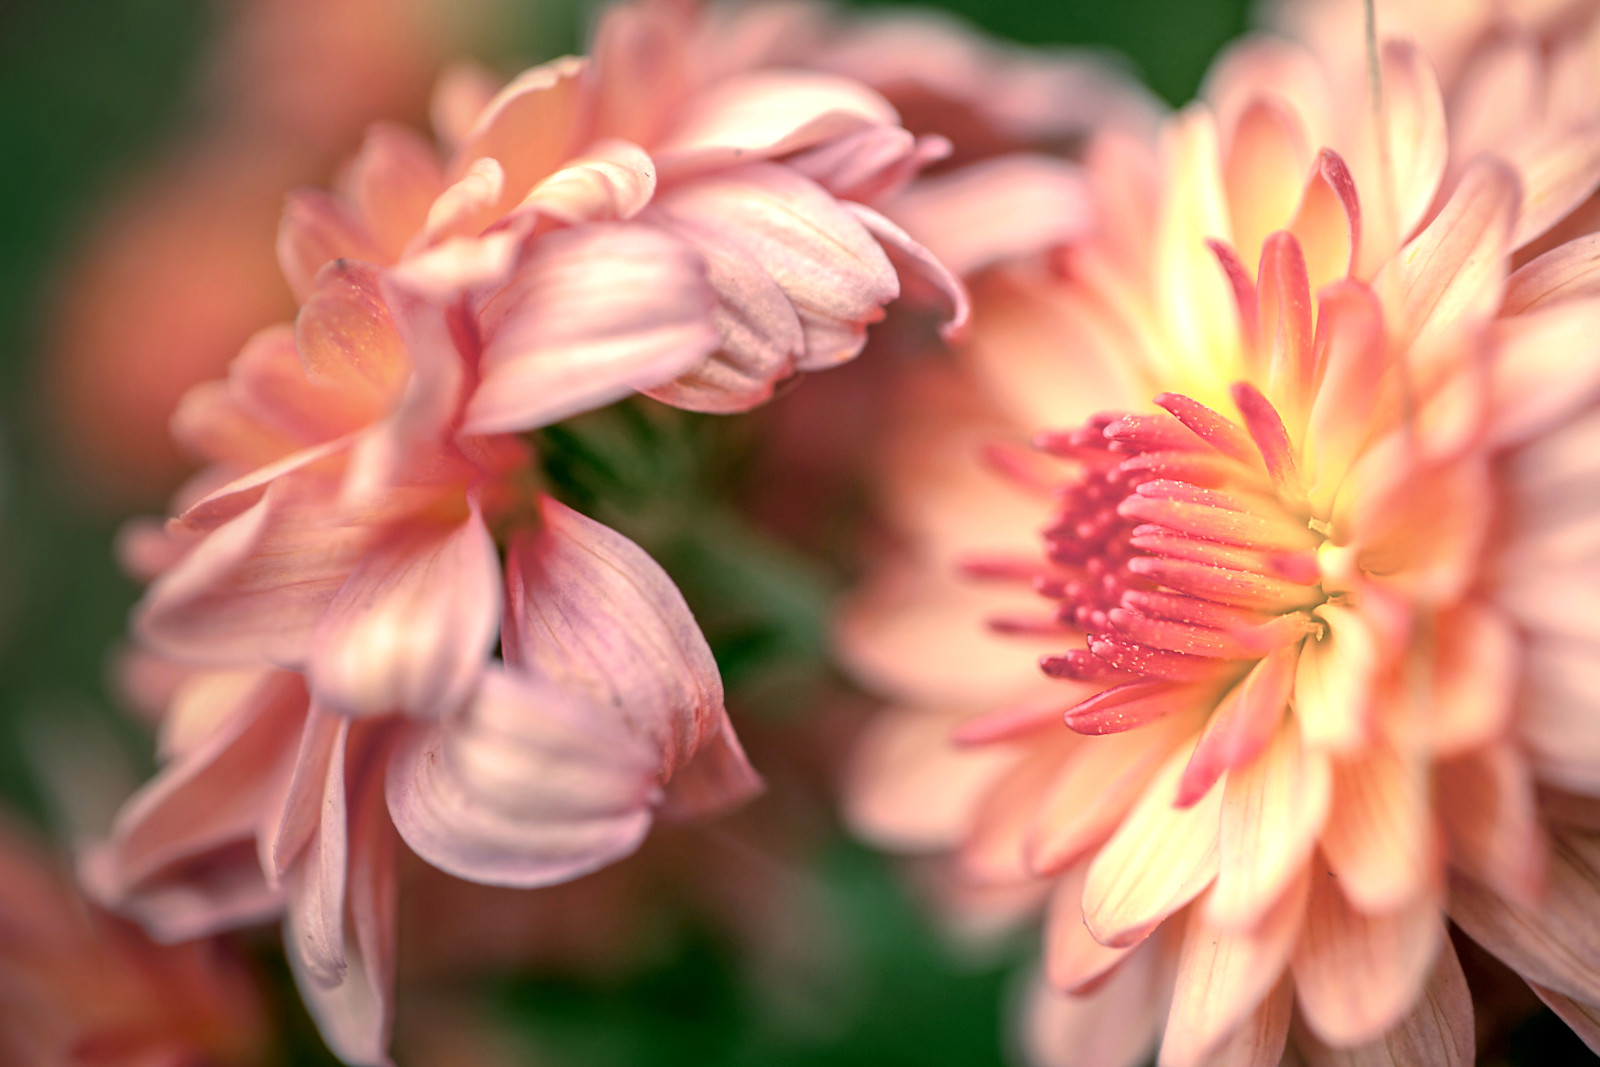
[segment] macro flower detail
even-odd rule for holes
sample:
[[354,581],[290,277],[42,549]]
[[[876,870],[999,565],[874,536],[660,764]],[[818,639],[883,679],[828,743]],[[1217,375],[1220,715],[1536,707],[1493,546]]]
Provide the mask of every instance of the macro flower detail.
[[[1016,890],[1047,912],[1043,982],[1025,1021],[1033,1057],[1043,1064],[1136,1064],[1159,1034],[1161,1065],[1275,1061],[1290,1043],[1310,1063],[1369,1053],[1403,1062],[1472,1062],[1472,1005],[1444,925],[1447,915],[1540,988],[1558,972],[1562,988],[1541,995],[1588,1040],[1600,958],[1558,959],[1555,934],[1596,902],[1581,869],[1593,789],[1587,756],[1554,740],[1589,733],[1533,663],[1561,662],[1566,694],[1589,661],[1575,629],[1532,607],[1527,582],[1584,574],[1587,542],[1543,488],[1580,474],[1571,461],[1591,401],[1594,306],[1586,290],[1588,238],[1528,253],[1600,180],[1592,163],[1540,169],[1484,154],[1462,162],[1426,57],[1401,41],[1379,51],[1382,108],[1342,104],[1328,88],[1364,83],[1285,46],[1248,41],[1211,74],[1211,103],[1173,116],[1153,145],[1108,130],[1091,148],[1086,172],[1098,230],[1042,255],[1013,259],[975,280],[976,326],[956,381],[932,372],[890,449],[888,503],[910,538],[843,618],[842,646],[861,677],[899,703],[865,737],[854,773],[851,813],[864,833],[894,847],[949,852],[961,879]],[[1539,475],[1534,456],[1558,456],[1564,475]],[[935,782],[954,791],[934,807]]]

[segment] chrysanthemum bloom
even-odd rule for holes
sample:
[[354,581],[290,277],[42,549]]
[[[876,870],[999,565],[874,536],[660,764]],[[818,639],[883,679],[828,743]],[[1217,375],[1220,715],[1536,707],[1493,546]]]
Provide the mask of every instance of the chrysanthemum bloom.
[[206,942],[169,949],[154,945],[137,930],[86,905],[63,870],[6,814],[0,814],[0,1060],[15,1067],[58,1067],[68,1063],[129,1067],[157,1064],[198,1063],[243,1067],[262,1062],[269,1047],[258,996],[247,970],[219,944]]
[[1444,928],[1446,913],[1525,976],[1592,1044],[1600,965],[1591,932],[1600,899],[1592,800],[1600,785],[1586,685],[1596,670],[1591,636],[1563,590],[1590,581],[1590,460],[1600,307],[1589,298],[1595,243],[1583,238],[1525,263],[1528,247],[1590,195],[1600,171],[1581,147],[1539,170],[1485,155],[1457,166],[1436,78],[1416,48],[1391,42],[1381,54],[1381,99],[1332,95],[1302,54],[1251,44],[1217,70],[1208,106],[1178,115],[1155,147],[1107,134],[1090,153],[1098,235],[1063,250],[1052,273],[1023,265],[981,283],[966,382],[928,381],[890,459],[888,502],[909,540],[843,622],[844,647],[863,679],[902,702],[866,737],[855,770],[852,815],[865,833],[899,848],[951,849],[972,881],[1049,893],[1044,973],[1027,1018],[1032,1054],[1045,1064],[1135,1064],[1161,1036],[1161,1064],[1277,1062],[1294,1022],[1299,1054],[1319,1064],[1356,1050],[1374,1062],[1471,1063],[1472,1005]]

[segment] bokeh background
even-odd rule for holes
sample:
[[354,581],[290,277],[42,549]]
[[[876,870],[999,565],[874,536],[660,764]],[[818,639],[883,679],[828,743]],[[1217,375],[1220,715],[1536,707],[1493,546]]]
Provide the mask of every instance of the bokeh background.
[[[158,511],[184,466],[158,429],[182,379],[226,359],[249,332],[293,310],[271,255],[278,201],[290,185],[326,182],[375,117],[424,122],[426,94],[441,62],[469,54],[501,74],[578,48],[594,8],[550,0],[0,0],[0,598],[0,798],[63,842],[103,827],[109,808],[151,768],[148,733],[115,697],[119,645],[137,589],[114,561],[115,531],[131,515]],[[670,570],[703,621],[723,668],[738,729],[775,788],[749,811],[721,826],[663,834],[636,862],[563,891],[496,900],[493,912],[521,914],[515,928],[454,926],[448,944],[429,944],[428,915],[480,907],[452,884],[408,884],[416,907],[401,941],[432,961],[407,971],[398,1054],[402,1063],[492,1062],[616,1067],[691,1063],[704,1067],[852,1064],[980,1067],[1006,1062],[1005,1019],[1028,965],[1031,938],[978,950],[936,930],[912,872],[851,843],[828,810],[841,753],[865,704],[829,667],[826,626],[830,598],[847,583],[864,517],[849,477],[823,487],[830,507],[797,519],[765,475],[785,421],[829,409],[820,377],[754,416],[719,421],[632,403],[546,431],[547,476],[567,500],[642,542]],[[937,5],[1013,41],[1106,48],[1174,105],[1190,98],[1215,51],[1249,23],[1243,0],[947,0]],[[1481,1046],[1486,1062],[1569,1063],[1587,1055],[1548,1014],[1533,1014],[1531,998],[1472,953],[1475,989],[1504,989],[1513,1006]],[[243,940],[286,1022],[277,1063],[329,1062],[294,998],[270,934]],[[871,374],[863,364],[828,376]],[[136,368],[108,357],[135,352]]]

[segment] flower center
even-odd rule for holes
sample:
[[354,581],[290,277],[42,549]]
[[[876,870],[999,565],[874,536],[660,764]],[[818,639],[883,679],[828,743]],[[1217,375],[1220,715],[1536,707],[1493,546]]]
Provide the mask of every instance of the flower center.
[[1057,603],[1056,622],[1087,634],[1086,647],[1046,657],[1041,666],[1049,675],[1084,681],[1230,684],[1270,652],[1320,629],[1310,610],[1325,600],[1316,551],[1324,536],[1313,527],[1284,425],[1270,402],[1249,384],[1233,387],[1245,427],[1182,395],[1157,396],[1158,413],[1098,415],[1077,430],[1043,435],[1036,444],[1046,452],[1081,464],[1079,476],[1058,490],[1059,508],[1043,536],[1051,570],[1035,579],[1035,588]]

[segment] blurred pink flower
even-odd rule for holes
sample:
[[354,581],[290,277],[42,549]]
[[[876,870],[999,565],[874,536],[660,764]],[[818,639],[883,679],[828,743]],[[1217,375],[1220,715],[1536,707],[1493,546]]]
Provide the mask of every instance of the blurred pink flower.
[[65,873],[7,814],[0,817],[0,1060],[13,1067],[54,1067],[89,1063],[117,1067],[200,1062],[243,1067],[264,1062],[270,1044],[256,990],[248,970],[220,944],[206,941],[177,948],[158,947],[133,928],[84,904]]
[[887,460],[886,505],[906,537],[841,623],[842,648],[864,682],[897,700],[859,747],[849,808],[860,831],[892,848],[953,854],[966,879],[1048,895],[1044,972],[1026,1022],[1033,1057],[1044,1064],[1135,1064],[1163,1029],[1161,1064],[1272,1062],[1282,1054],[1296,1001],[1295,1046],[1309,1063],[1333,1062],[1347,1050],[1413,1049],[1419,1063],[1472,1063],[1472,1006],[1443,923],[1445,912],[1517,970],[1593,1044],[1600,961],[1586,933],[1600,905],[1590,857],[1599,763],[1584,684],[1597,665],[1588,622],[1552,591],[1591,582],[1590,504],[1599,498],[1584,448],[1600,383],[1591,237],[1528,260],[1528,249],[1592,194],[1600,166],[1582,138],[1552,139],[1548,155],[1463,159],[1427,58],[1404,42],[1383,48],[1381,111],[1365,98],[1364,83],[1285,47],[1249,41],[1218,65],[1208,99],[1169,122],[1154,146],[1109,130],[1090,149],[1095,235],[1063,248],[1052,268],[1026,259],[977,283],[975,326],[962,374],[933,373],[915,387]]
[[442,61],[481,35],[499,0],[401,0],[248,0],[227,4],[205,65],[203,122],[141,172],[126,175],[58,279],[48,322],[49,357],[41,362],[42,391],[55,450],[86,502],[114,511],[157,503],[190,468],[166,426],[173,409],[187,388],[218,375],[252,332],[294,313],[294,302],[273,257],[272,236],[288,189],[323,175],[359,138],[365,126],[379,117],[420,116]]

